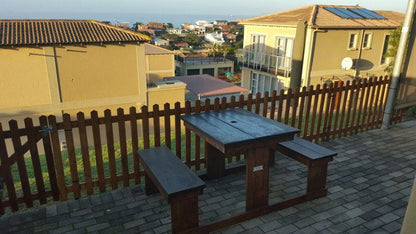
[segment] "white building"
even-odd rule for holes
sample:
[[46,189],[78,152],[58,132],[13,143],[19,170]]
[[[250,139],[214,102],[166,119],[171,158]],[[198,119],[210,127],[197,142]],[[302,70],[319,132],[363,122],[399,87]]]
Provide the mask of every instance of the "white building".
[[214,44],[220,44],[220,45],[225,42],[224,37],[223,39],[223,34],[221,33],[215,33],[217,32],[213,33],[205,34],[205,40],[206,40]]

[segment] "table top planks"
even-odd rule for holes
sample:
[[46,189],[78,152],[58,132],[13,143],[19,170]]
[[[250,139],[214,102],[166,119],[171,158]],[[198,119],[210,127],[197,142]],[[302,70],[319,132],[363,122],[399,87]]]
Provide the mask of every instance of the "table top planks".
[[269,140],[279,140],[283,141],[293,139],[294,134],[299,133],[298,129],[286,125],[242,109],[234,109],[205,112],[207,113],[191,114],[180,116],[184,122],[186,127],[194,131],[224,153],[226,153],[236,148],[242,149],[252,147],[252,144],[263,143],[267,142]]

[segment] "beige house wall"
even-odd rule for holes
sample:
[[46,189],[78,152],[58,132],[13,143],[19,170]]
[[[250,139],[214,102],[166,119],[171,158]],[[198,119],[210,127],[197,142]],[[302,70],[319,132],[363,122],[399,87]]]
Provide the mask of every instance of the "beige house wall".
[[258,35],[265,35],[265,42],[266,52],[269,53],[275,53],[276,43],[276,36],[290,37],[294,38],[296,34],[296,27],[294,26],[277,26],[255,25],[244,25],[244,46],[243,44],[244,49],[249,49],[251,42],[251,35],[257,34]]
[[18,108],[21,107],[37,105],[47,105],[52,104],[46,61],[46,56],[54,56],[46,54],[42,48],[27,48],[3,49],[0,49],[0,91],[0,109]]
[[165,54],[161,55],[146,55],[146,65],[147,77],[148,83],[154,83],[152,82],[162,81],[164,77],[171,77],[175,76],[175,64],[174,55],[172,54]]
[[151,110],[153,109],[153,105],[157,104],[158,105],[160,110],[164,109],[164,105],[165,103],[169,103],[171,108],[173,108],[176,102],[180,102],[182,107],[183,105],[184,107],[185,100],[186,84],[182,82],[176,82],[173,84],[167,84],[159,85],[156,87],[149,88],[148,91],[149,109]]
[[0,69],[2,73],[0,86],[3,90],[0,95],[0,118],[13,118],[17,116],[29,116],[45,114],[54,114],[58,116],[64,112],[74,114],[81,110],[87,112],[97,109],[99,111],[109,108],[114,111],[119,107],[141,106],[147,104],[146,61],[144,51],[144,45],[130,44],[122,45],[94,45],[34,48],[0,49]]

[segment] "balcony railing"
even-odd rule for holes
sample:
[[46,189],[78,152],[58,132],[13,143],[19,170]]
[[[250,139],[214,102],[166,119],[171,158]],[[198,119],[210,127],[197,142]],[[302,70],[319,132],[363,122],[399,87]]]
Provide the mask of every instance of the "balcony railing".
[[238,62],[244,66],[250,68],[259,70],[270,73],[276,75],[280,75],[285,77],[289,77],[291,72],[292,62],[290,57],[279,56],[268,53],[261,53],[243,49],[238,49]]
[[209,64],[228,63],[232,63],[232,61],[222,57],[196,57],[184,58],[180,56],[175,56],[175,59],[180,62],[188,65],[203,64]]

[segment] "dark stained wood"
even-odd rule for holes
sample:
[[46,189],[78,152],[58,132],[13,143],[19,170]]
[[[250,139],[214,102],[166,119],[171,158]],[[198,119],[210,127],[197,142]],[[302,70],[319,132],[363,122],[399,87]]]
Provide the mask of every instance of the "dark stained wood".
[[126,130],[125,123],[123,119],[124,115],[124,111],[122,108],[118,108],[117,110],[118,124],[119,133],[120,151],[121,162],[123,179],[123,186],[128,188],[129,184],[129,177],[128,160],[127,149]]
[[344,136],[347,136],[348,132],[349,134],[349,129],[351,125],[349,121],[351,117],[351,113],[354,100],[354,90],[357,86],[357,82],[358,81],[354,80],[348,90],[348,103],[346,115],[346,119],[344,128],[343,133],[344,131]]
[[[190,167],[191,163],[191,133],[190,129],[186,128],[185,129],[185,162],[188,167]],[[186,101],[185,104],[185,114],[190,114],[191,112],[191,105],[189,101]]]
[[199,211],[198,206],[198,199],[199,191],[192,191],[188,193],[180,196],[175,196],[170,204],[171,208],[172,230],[173,233],[181,233],[186,230],[198,227],[199,222],[198,211]]
[[61,201],[65,201],[68,200],[67,194],[67,190],[65,180],[64,170],[63,166],[61,150],[60,149],[60,145],[58,133],[57,125],[55,116],[50,115],[49,117],[48,115],[48,121],[51,126],[52,126],[51,137],[52,146],[53,154],[55,162],[55,168],[56,172],[57,182],[59,189],[59,196]]
[[264,93],[263,100],[262,115],[263,117],[267,117],[268,106],[269,100],[269,92],[265,91],[267,92]]
[[306,115],[304,119],[305,125],[304,123],[303,134],[303,138],[306,139],[308,135],[308,129],[309,125],[310,113],[312,102],[313,95],[312,95],[314,91],[314,87],[312,84],[309,88],[307,98],[306,111]]
[[287,91],[286,101],[284,107],[285,107],[284,114],[284,124],[289,124],[289,116],[291,105],[292,94],[292,90],[290,87]]
[[284,100],[284,90],[282,89],[279,94],[278,99],[278,106],[277,121],[280,122],[282,121],[283,106]]
[[211,144],[226,154],[229,154],[232,149],[241,148],[248,148],[247,142],[252,142],[254,138],[258,140],[254,143],[261,144],[271,139],[278,137],[292,136],[300,130],[296,129],[283,124],[241,109],[230,109],[232,110],[219,111],[194,115],[188,115],[182,116],[186,126],[201,136],[202,136]]
[[239,97],[239,100],[238,107],[243,108],[244,108],[244,95],[241,94]]
[[291,119],[290,126],[295,127],[295,123],[297,114],[297,110],[299,102],[299,90],[298,88],[296,89],[295,90],[293,94],[293,102]]
[[[308,159],[309,160],[315,160],[327,158],[330,158],[337,155],[337,153],[333,151],[321,146],[303,139],[296,137],[294,139],[290,141],[280,142],[279,145],[279,150],[283,149],[291,151],[291,155],[287,156],[292,156],[296,154],[298,154]],[[301,161],[304,165],[309,165],[310,162],[302,161],[304,160],[298,160]]]
[[389,81],[386,76],[382,80],[382,86],[379,86],[380,89],[381,87],[381,94],[378,107],[378,111],[376,120],[377,124],[376,125],[377,127],[381,126],[382,118],[383,113],[385,104],[384,98],[388,96],[388,87]]
[[354,91],[352,109],[351,125],[349,128],[349,134],[353,134],[355,129],[355,127],[357,123],[356,119],[357,115],[357,106],[359,102],[358,101],[360,92],[359,91],[362,85],[361,82],[362,81],[361,79],[356,82],[356,86],[354,87]]
[[367,79],[363,79],[360,87],[362,88],[359,91],[360,102],[359,103],[357,115],[357,118],[354,130],[355,133],[359,133],[358,132],[362,125],[362,120],[361,122],[362,117],[361,116],[363,113],[363,108],[365,100],[365,95],[367,84],[368,84]]
[[219,98],[215,98],[214,101],[214,111],[216,111],[220,110],[220,104],[219,100],[221,100]]
[[154,143],[155,147],[159,147],[161,145],[160,128],[160,119],[159,114],[160,116],[159,109],[159,105],[155,104],[154,106],[153,104],[153,116],[154,134]]
[[165,138],[165,143],[167,147],[171,149],[171,128],[170,111],[170,105],[169,103],[165,103],[164,106],[164,120]]
[[[6,146],[5,139],[3,132],[2,124],[0,122],[0,155],[1,165],[3,166],[3,170],[1,171],[0,172],[4,179],[4,182],[6,186],[9,200],[12,211],[16,211],[19,209],[18,205],[18,201],[14,184],[14,181],[13,176],[11,170],[11,166],[8,161],[8,154]],[[3,200],[2,203],[3,205]]]
[[247,154],[246,163],[246,211],[252,210],[260,207],[264,207],[268,205],[269,189],[269,170],[270,148],[256,148],[252,147],[254,148],[249,149]]
[[378,77],[380,78],[376,80],[378,84],[377,86],[377,90],[376,95],[374,101],[373,116],[371,122],[370,128],[373,129],[376,125],[377,127],[376,119],[379,108],[379,102],[380,98],[381,90],[382,89],[380,84],[382,81],[382,77]]
[[[200,138],[196,133],[194,137],[195,147],[195,152],[194,157],[196,162],[195,167],[196,170],[200,170],[200,156],[201,152],[200,148],[201,142]],[[197,114],[201,112],[201,104],[200,100],[197,100],[195,103],[195,113],[197,113]],[[235,99],[233,95],[231,100]]]
[[208,143],[206,145],[206,152],[207,156],[206,157],[207,179],[214,179],[222,177],[225,175],[225,155],[215,147]]
[[331,83],[328,89],[328,93],[326,97],[326,102],[325,104],[323,128],[323,133],[322,140],[324,141],[328,139],[331,132],[331,125],[333,110],[333,106],[335,103],[335,96],[333,83]]
[[177,102],[175,104],[175,111],[174,109],[175,115],[175,142],[176,156],[180,158],[182,158],[181,143],[181,126],[180,117],[181,111],[180,104],[181,103]]
[[[19,172],[19,176],[21,181],[23,193],[25,201],[27,207],[33,207],[33,198],[32,200],[30,185],[27,173],[26,166],[23,153],[18,153],[17,156],[17,163]],[[12,119],[9,123],[11,134],[13,146],[15,150],[20,148],[22,146],[20,137],[17,132],[18,126],[17,121]]]
[[150,138],[149,121],[149,117],[148,108],[147,106],[143,106],[141,107],[142,115],[142,120],[143,146],[146,149],[150,148]]
[[[59,189],[58,187],[56,173],[55,168],[55,164],[53,156],[52,148],[51,143],[50,134],[49,131],[46,135],[45,133],[42,139],[45,156],[46,161],[48,170],[48,175],[51,189],[53,198],[55,201],[59,200]],[[48,125],[47,117],[45,116],[40,116],[39,119],[40,127],[44,129],[48,129],[48,132],[51,126]]]
[[227,98],[226,97],[222,97],[221,100],[221,102],[220,109],[225,110],[227,107]]
[[236,107],[236,97],[235,96],[231,96],[230,101],[230,108],[232,109]]
[[111,111],[108,109],[104,111],[106,133],[107,143],[107,147],[109,162],[109,166],[111,182],[112,189],[117,189],[118,185],[116,177],[117,177],[116,164],[115,155],[114,142],[113,127],[111,119]]
[[324,84],[322,89],[320,93],[321,94],[320,98],[319,111],[318,117],[316,130],[316,134],[314,138],[317,143],[319,140],[320,133],[322,124],[323,115],[324,113],[324,109],[326,98],[328,92],[328,88],[326,84]]
[[81,197],[81,195],[78,171],[78,166],[76,156],[75,148],[72,129],[70,116],[69,114],[65,114],[63,115],[63,119],[65,134],[65,138],[67,147],[67,151],[70,169],[71,179],[74,189],[73,194],[74,192],[74,197],[77,199]]
[[93,193],[92,178],[90,160],[88,144],[87,133],[85,124],[85,120],[84,113],[80,112],[77,115],[78,126],[79,130],[79,134],[81,147],[81,151],[83,163],[85,181],[88,195],[92,195]]
[[105,175],[104,170],[104,166],[102,152],[102,147],[100,133],[99,121],[98,116],[98,112],[96,111],[92,111],[91,114],[92,128],[94,145],[95,155],[96,161],[97,173],[99,188],[100,192],[104,192],[106,189]]
[[129,112],[131,131],[132,151],[133,160],[134,174],[134,180],[135,184],[139,184],[140,182],[140,167],[138,157],[138,153],[139,144],[138,139],[139,141],[138,134],[137,124],[136,113],[136,107],[132,106],[131,108],[130,106]]
[[306,94],[306,87],[303,87],[300,93],[299,94],[300,102],[298,116],[298,123],[297,127],[298,129],[302,129],[302,123],[304,119],[303,117],[304,113],[305,100]]
[[164,198],[170,202],[174,196],[178,196],[192,190],[200,192],[206,187],[205,183],[165,146],[161,147],[155,147],[155,148],[139,150],[139,158],[144,168],[146,173],[157,187]]
[[344,83],[341,81],[342,82],[338,82],[335,88],[335,103],[333,106],[333,110],[335,110],[335,114],[333,122],[333,126],[332,128],[333,130],[332,139],[336,138],[336,135],[339,131],[338,125],[339,121],[340,111],[341,107],[342,89],[344,87]]
[[252,100],[253,96],[251,93],[250,93],[247,98],[247,110],[250,111],[252,110],[253,98]]
[[255,113],[258,114],[260,113],[261,95],[262,94],[258,92],[256,95],[255,106]]
[[371,90],[370,99],[367,110],[368,113],[366,122],[365,131],[368,131],[372,123],[371,122],[372,118],[375,114],[375,110],[374,109],[375,105],[374,103],[375,97],[376,85],[377,77],[373,77],[371,85]]
[[342,102],[341,118],[339,123],[338,132],[338,137],[339,139],[344,131],[344,119],[347,114],[346,113],[348,102],[347,104],[349,88],[350,84],[350,81],[347,81],[346,86],[343,93]]
[[35,135],[36,134],[33,126],[33,122],[31,118],[25,118],[24,121],[26,130],[27,128],[28,130],[28,141],[30,141],[34,142],[31,147],[30,149],[30,153],[32,161],[33,170],[35,175],[35,178],[37,189],[39,196],[39,200],[41,204],[45,204],[46,202],[46,198],[44,182],[43,178],[41,165],[40,163],[39,154],[36,142]]
[[154,192],[156,188],[161,194],[170,204],[171,208],[172,228],[173,233],[178,233],[188,229],[198,227],[198,195],[202,193],[204,188],[206,187],[205,183],[166,147],[156,147],[156,148],[140,150],[138,153],[146,174],[146,192],[150,193]]
[[362,112],[363,114],[360,129],[361,133],[367,125],[368,127],[368,118],[370,114],[369,102],[372,83],[373,83],[373,79],[371,76],[366,84],[366,87],[365,100]]
[[272,91],[271,102],[270,116],[271,117],[269,118],[274,120],[275,118],[275,110],[276,106],[277,94],[276,90],[274,90]]
[[[322,92],[322,88],[321,90],[320,85],[319,83],[316,87],[316,89],[314,95],[314,101],[312,112],[312,118],[310,126],[310,135],[306,138],[304,139],[314,139],[315,135],[314,134],[315,128],[315,124],[318,107],[318,106],[320,95]],[[310,110],[309,107],[308,109]]]

